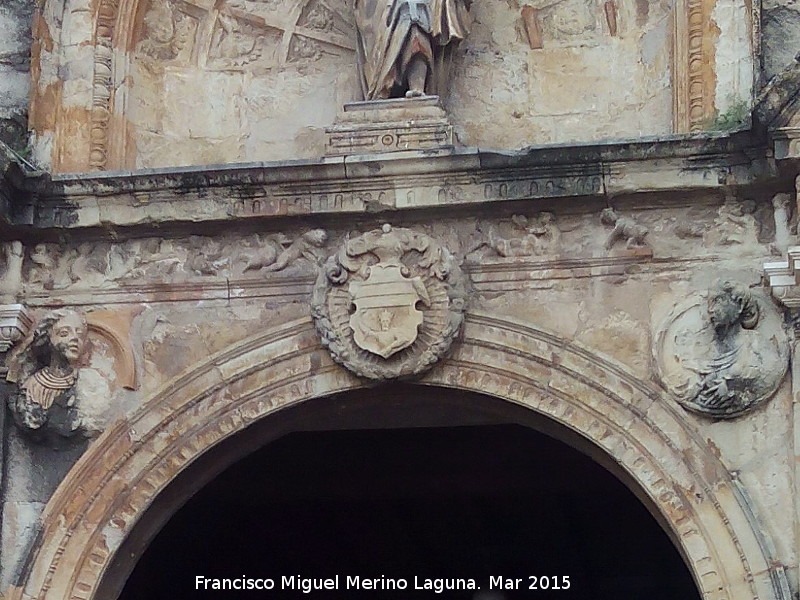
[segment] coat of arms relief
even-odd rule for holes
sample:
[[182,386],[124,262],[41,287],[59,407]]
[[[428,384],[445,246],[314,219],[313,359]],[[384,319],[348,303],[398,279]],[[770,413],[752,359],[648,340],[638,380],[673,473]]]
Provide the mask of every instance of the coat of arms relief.
[[359,376],[377,380],[412,376],[423,372],[444,356],[460,330],[466,305],[466,280],[455,258],[445,247],[423,233],[387,225],[347,240],[333,256],[329,257],[317,279],[312,300],[312,313],[323,342],[335,360]]

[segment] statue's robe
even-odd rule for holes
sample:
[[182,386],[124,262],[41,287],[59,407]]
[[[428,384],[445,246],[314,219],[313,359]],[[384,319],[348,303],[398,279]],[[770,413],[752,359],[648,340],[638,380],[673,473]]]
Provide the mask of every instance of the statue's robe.
[[439,94],[444,90],[451,52],[458,42],[465,37],[468,31],[468,4],[463,0],[355,0],[355,15],[358,35],[357,46],[359,72],[364,99],[371,100],[391,97],[392,92],[404,87],[407,66],[414,57],[421,56],[428,65],[428,76],[425,90],[426,94]]

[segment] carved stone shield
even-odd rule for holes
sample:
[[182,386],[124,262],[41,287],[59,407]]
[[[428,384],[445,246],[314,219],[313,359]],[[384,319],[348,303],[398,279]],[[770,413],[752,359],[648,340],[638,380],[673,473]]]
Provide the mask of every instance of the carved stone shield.
[[417,290],[422,286],[420,278],[410,279],[402,276],[400,264],[378,264],[371,268],[368,278],[362,283],[354,282],[349,286],[355,310],[350,319],[350,323],[356,344],[361,348],[378,355],[385,359],[411,345],[417,338],[419,325],[423,323],[423,313],[415,307],[422,299]]
[[424,233],[384,225],[382,229],[377,229],[347,240],[333,256],[329,257],[317,279],[312,300],[312,314],[323,343],[336,361],[361,377],[383,379],[414,376],[428,369],[446,354],[461,328],[466,302],[466,279],[456,261],[447,249]]

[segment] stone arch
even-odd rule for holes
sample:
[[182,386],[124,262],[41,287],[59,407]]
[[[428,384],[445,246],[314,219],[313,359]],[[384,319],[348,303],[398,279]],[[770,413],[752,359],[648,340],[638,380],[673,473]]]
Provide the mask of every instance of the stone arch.
[[[473,312],[466,319],[464,335],[451,357],[431,371],[418,383],[480,392],[526,407],[576,432],[601,449],[630,476],[679,548],[705,599],[782,598],[761,539],[730,475],[674,402],[621,367],[579,345],[529,326]],[[118,549],[158,494],[196,459],[222,441],[275,412],[307,400],[363,387],[364,383],[334,363],[320,345],[311,319],[305,318],[258,335],[213,356],[203,364],[169,382],[129,419],[115,424],[96,440],[63,481],[43,512],[42,527],[19,585],[10,592],[13,599],[98,599],[97,590]]]

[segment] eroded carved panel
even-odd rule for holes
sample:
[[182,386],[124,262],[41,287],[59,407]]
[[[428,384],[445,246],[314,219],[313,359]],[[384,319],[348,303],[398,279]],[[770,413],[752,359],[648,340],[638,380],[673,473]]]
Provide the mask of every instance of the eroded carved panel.
[[138,50],[150,58],[169,61],[176,60],[187,63],[190,59],[194,40],[198,25],[197,21],[179,9],[176,0],[152,1],[145,14],[143,24],[142,37],[138,45]]
[[620,216],[611,208],[605,208],[601,214],[601,221],[604,225],[614,227],[605,243],[606,250],[611,250],[617,242],[624,241],[627,249],[646,248],[647,244],[645,238],[649,232],[648,228],[638,223],[629,217]]
[[[354,47],[354,31],[349,6],[321,0],[300,0],[299,5],[291,8],[271,0],[219,2],[214,11],[205,4],[189,0],[168,0],[164,2],[151,2],[144,13],[141,37],[137,44],[137,52],[149,58],[214,70],[242,70],[248,68],[274,69],[290,62],[315,61],[326,55],[337,56],[351,52]],[[284,39],[291,39],[288,45],[284,43]]]
[[592,45],[600,43],[604,36],[617,36],[619,27],[619,9],[615,0],[600,2],[596,0],[530,0],[523,3],[521,10],[522,22],[532,49],[539,49],[553,47]]
[[494,226],[489,227],[489,245],[500,257],[518,257],[543,256],[557,254],[560,249],[561,232],[555,221],[555,216],[549,212],[542,212],[531,218],[521,215],[513,215],[512,220],[512,235],[503,238]]
[[208,67],[214,69],[241,68],[252,63],[258,63],[263,66],[274,67],[278,60],[278,51],[282,37],[282,32],[277,29],[258,25],[247,19],[241,18],[228,14],[220,13],[214,27],[208,59]]

